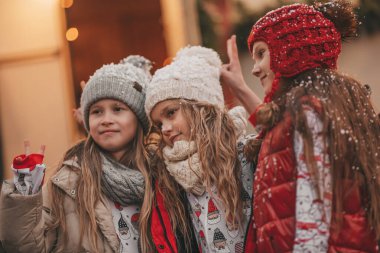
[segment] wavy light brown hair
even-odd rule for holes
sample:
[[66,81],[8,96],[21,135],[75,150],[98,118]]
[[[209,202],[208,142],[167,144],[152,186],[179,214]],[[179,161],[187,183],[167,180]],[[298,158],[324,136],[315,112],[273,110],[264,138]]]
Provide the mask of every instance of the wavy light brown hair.
[[[105,203],[105,197],[102,191],[101,183],[102,171],[102,163],[100,153],[108,154],[98,146],[89,134],[87,139],[78,143],[66,152],[64,156],[63,161],[71,159],[76,159],[81,168],[77,172],[79,176],[79,182],[77,191],[76,206],[79,217],[80,235],[79,248],[83,240],[83,235],[87,236],[91,247],[94,252],[100,252],[98,239],[99,231],[96,221],[95,214],[95,207],[100,201]],[[119,162],[126,166],[142,171],[147,171],[148,161],[148,156],[143,145],[144,141],[144,135],[142,127],[138,124],[136,135],[126,148],[127,152],[122,157]],[[66,195],[62,190],[49,181],[48,187],[51,194],[51,213],[54,218],[54,222],[49,229],[58,229],[60,236],[63,236],[59,240],[63,240],[62,247],[56,251],[61,252],[67,239],[66,217],[63,203]],[[61,162],[56,171],[57,172],[63,167]]]
[[[228,222],[238,225],[243,218],[241,194],[241,167],[238,159],[237,146],[237,138],[234,124],[226,111],[220,109],[216,106],[201,102],[178,99],[181,111],[184,115],[191,130],[190,140],[195,141],[200,158],[205,182],[208,191],[211,192],[211,186],[215,185],[218,191],[218,196],[216,196],[223,204]],[[161,139],[155,158],[152,159],[152,163],[150,177],[146,182],[152,182],[153,177],[157,182],[164,198],[165,206],[171,207],[168,210],[173,229],[173,231],[179,230],[184,236],[186,245],[190,245],[190,234],[189,229],[191,229],[186,212],[187,204],[180,198],[178,194],[180,187],[166,169],[163,162],[162,149],[165,145]],[[150,225],[149,218],[151,214],[152,204],[154,200],[152,186],[146,186],[146,190],[144,202],[140,218],[141,224],[140,228],[141,232],[142,252],[152,252],[154,248],[150,238]]]

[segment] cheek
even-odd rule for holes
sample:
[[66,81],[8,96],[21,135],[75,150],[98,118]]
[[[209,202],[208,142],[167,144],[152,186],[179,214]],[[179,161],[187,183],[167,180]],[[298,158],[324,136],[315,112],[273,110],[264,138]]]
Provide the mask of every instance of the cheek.
[[190,132],[190,126],[185,117],[183,113],[181,111],[176,118],[176,125],[179,126],[180,129],[183,134],[189,134]]
[[274,78],[275,77],[273,73],[270,73],[268,80],[270,84],[271,85],[272,85]]
[[270,62],[269,58],[266,58],[263,62],[263,66],[265,69],[267,73],[273,72],[272,71],[270,67]]
[[89,120],[89,129],[90,133],[95,131],[96,128],[98,124],[99,119],[98,121],[95,117],[91,117],[90,115]]
[[136,117],[127,117],[125,120],[124,124],[123,124],[128,131],[132,131],[136,133],[138,124],[138,121]]

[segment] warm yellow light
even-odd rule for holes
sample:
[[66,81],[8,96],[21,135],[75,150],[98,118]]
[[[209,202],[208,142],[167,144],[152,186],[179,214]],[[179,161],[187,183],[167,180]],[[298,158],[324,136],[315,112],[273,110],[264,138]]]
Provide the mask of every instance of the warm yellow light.
[[70,28],[69,28],[66,33],[66,39],[69,41],[73,41],[77,39],[79,35],[78,29],[74,27]]
[[64,8],[70,8],[72,6],[73,2],[73,0],[63,0],[59,1],[61,2],[61,7]]

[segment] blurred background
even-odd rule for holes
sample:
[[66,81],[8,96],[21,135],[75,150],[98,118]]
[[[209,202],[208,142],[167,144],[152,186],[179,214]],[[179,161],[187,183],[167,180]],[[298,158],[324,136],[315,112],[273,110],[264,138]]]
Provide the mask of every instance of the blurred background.
[[[240,56],[246,80],[259,96],[263,98],[263,92],[258,82],[250,74],[252,65],[245,41],[254,22],[267,11],[295,1],[261,0],[115,0],[110,1],[94,0],[0,0],[0,175],[0,179],[11,177],[10,168],[11,161],[14,155],[23,153],[23,141],[27,139],[31,141],[32,151],[37,151],[41,144],[47,145],[45,160],[49,171],[53,171],[67,149],[85,135],[83,129],[76,122],[73,116],[73,109],[78,108],[81,91],[80,81],[87,81],[90,75],[105,63],[116,62],[131,54],[140,54],[154,61],[154,71],[170,60],[181,47],[191,44],[212,47],[220,53],[223,61],[227,63],[226,40],[233,34],[237,35]],[[351,75],[372,88],[372,99],[377,111],[380,107],[380,70],[378,62],[380,58],[380,0],[356,0],[352,2],[356,7],[361,23],[359,38],[344,44],[338,66],[341,71]],[[228,89],[224,89],[227,105],[232,106],[237,104]]]

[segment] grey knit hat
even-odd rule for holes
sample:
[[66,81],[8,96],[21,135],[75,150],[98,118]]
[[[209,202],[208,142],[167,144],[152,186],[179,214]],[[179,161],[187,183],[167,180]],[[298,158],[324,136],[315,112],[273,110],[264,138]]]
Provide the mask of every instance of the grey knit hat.
[[82,93],[81,100],[81,107],[84,121],[84,125],[87,131],[89,131],[89,110],[92,104],[102,99],[116,99],[126,104],[134,112],[142,126],[145,133],[149,130],[149,122],[144,110],[145,96],[146,87],[151,78],[150,70],[152,65],[151,62],[142,56],[133,55],[124,59],[118,64],[108,64],[103,66],[94,73],[89,79]]
[[190,46],[182,49],[178,52],[172,63],[156,71],[147,89],[147,98],[145,104],[145,109],[149,118],[152,109],[157,103],[169,99],[175,99],[180,98],[205,102],[215,105],[221,108],[224,108],[224,100],[222,88],[220,84],[220,70],[222,63],[219,56],[214,50],[199,46]]

